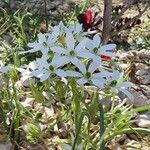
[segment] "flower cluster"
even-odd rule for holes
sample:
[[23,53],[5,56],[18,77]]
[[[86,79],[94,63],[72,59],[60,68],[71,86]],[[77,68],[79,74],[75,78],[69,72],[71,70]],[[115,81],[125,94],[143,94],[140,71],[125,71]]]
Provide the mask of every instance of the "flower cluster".
[[27,65],[18,68],[18,71],[22,73],[22,80],[24,81],[28,79],[33,77],[37,78],[42,82],[53,77],[66,78],[72,77],[77,79],[77,83],[80,85],[90,84],[95,86],[101,89],[111,85],[115,80],[115,83],[110,90],[116,94],[119,90],[126,94],[128,96],[130,96],[128,91],[126,89],[132,85],[125,82],[118,82],[119,77],[120,79],[121,74],[117,71],[110,72],[104,69],[103,64],[104,61],[103,56],[109,58],[108,60],[113,57],[113,49],[117,46],[114,44],[101,45],[101,37],[97,34],[91,39],[85,36],[84,31],[83,33],[81,24],[71,25],[68,27],[64,26],[64,25],[61,21],[58,26],[52,27],[51,32],[46,34],[38,33],[38,40],[32,43],[27,44],[31,48],[27,51],[22,53],[33,53],[38,51],[41,52],[42,56],[31,62]]

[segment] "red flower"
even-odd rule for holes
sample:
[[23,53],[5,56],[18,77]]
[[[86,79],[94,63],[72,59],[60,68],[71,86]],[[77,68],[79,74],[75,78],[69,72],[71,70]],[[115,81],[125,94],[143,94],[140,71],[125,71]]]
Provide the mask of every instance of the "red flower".
[[77,16],[79,23],[83,25],[83,31],[86,31],[90,28],[92,28],[93,17],[92,16],[92,11],[88,10],[83,13]]
[[103,19],[102,18],[97,12],[95,13],[94,13],[90,10],[86,10],[85,12],[77,16],[77,18],[79,22],[79,23],[83,25],[83,31],[85,32],[89,30],[90,28],[91,31],[94,30],[98,29],[98,26],[102,23]]

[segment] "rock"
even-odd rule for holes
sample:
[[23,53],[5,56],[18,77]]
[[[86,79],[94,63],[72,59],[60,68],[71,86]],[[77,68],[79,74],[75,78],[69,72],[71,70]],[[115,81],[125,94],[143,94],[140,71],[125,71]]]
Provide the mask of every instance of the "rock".
[[150,84],[150,68],[149,67],[142,69],[138,70],[136,74],[141,82],[141,84],[147,85]]
[[135,122],[137,126],[145,128],[150,128],[150,111],[146,112],[142,114],[140,114],[136,117]]
[[21,102],[20,102],[24,108],[26,108],[30,110],[32,109],[32,106],[35,99],[33,98],[26,97],[22,97],[21,100]]
[[110,109],[112,102],[111,103],[111,98],[109,97],[104,97],[106,98],[102,98],[100,101],[101,105],[102,104],[104,111],[104,112],[108,112]]
[[29,146],[28,145],[27,150],[46,150],[47,149],[44,144],[34,144]]
[[135,107],[144,106],[149,104],[149,99],[144,95],[143,94],[141,91],[133,91],[132,94],[134,97],[133,106]]
[[5,141],[7,142],[0,142],[0,150],[11,150],[12,145],[10,141]]

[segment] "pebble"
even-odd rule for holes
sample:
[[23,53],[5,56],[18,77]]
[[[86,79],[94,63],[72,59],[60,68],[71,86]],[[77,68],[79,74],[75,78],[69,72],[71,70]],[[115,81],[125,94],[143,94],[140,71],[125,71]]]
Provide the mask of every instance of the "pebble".
[[148,85],[150,84],[150,67],[148,67],[137,71],[137,73],[136,74],[141,82],[141,84]]
[[135,120],[136,125],[143,128],[150,128],[150,111],[144,113],[137,115],[137,116]]
[[144,95],[143,94],[141,91],[133,91],[132,94],[134,96],[134,100],[133,103],[134,107],[137,107],[144,106],[148,105],[150,100]]
[[0,150],[10,150],[12,146],[11,142],[9,141],[5,141],[7,142],[0,142]]

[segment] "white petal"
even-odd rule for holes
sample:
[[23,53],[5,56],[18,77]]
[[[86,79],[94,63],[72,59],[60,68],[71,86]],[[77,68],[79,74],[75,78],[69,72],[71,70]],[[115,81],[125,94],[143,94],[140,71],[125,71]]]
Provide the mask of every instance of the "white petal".
[[70,77],[81,77],[84,76],[80,73],[75,71],[71,71],[69,70],[67,71],[66,72],[67,76]]
[[82,24],[77,23],[75,26],[75,28],[74,32],[77,33],[82,32]]
[[70,50],[74,50],[75,45],[75,41],[72,33],[68,32],[67,34],[66,32],[66,39],[67,49]]
[[26,71],[26,69],[21,68],[17,68],[18,71],[22,73]]
[[34,70],[33,72],[32,70],[32,75],[38,78],[40,78],[43,74],[43,70]]
[[101,79],[91,79],[91,81],[92,81],[95,86],[96,84],[96,86],[101,88],[104,87],[104,80],[103,79],[99,80]]
[[48,61],[41,58],[37,58],[36,60],[36,64],[37,63],[39,68],[37,69],[42,68],[48,68],[49,67],[49,63],[47,62]]
[[130,82],[123,82],[118,85],[121,87],[128,88],[136,86],[132,83]]
[[84,51],[77,53],[77,56],[84,58],[86,58],[93,59],[95,55],[87,51]]
[[94,59],[92,63],[91,61],[90,67],[89,65],[88,71],[92,73],[97,69],[98,69],[101,64],[101,62],[99,61],[94,61]]
[[107,78],[110,77],[110,72],[109,72],[105,70],[100,70],[100,72],[99,73],[95,73],[91,76],[94,78],[105,78],[103,77]]
[[99,47],[101,40],[100,36],[97,34],[93,37],[93,43],[96,48]]
[[29,69],[29,68],[33,70],[37,69],[37,63],[34,61],[33,61],[29,63],[27,68]]
[[77,67],[79,66],[81,62],[80,62],[78,58],[74,57],[72,58],[70,58],[71,63]]
[[44,74],[46,73],[42,74],[43,75],[39,77],[41,82],[42,82],[48,79],[50,75],[50,73],[48,73]]
[[95,48],[95,45],[94,45],[92,40],[90,39],[88,39],[86,44],[86,48],[91,51]]
[[120,76],[120,72],[118,70],[114,70],[111,74],[112,80],[118,80]]
[[130,92],[125,89],[119,88],[118,90],[124,93],[129,99],[133,100],[134,98],[134,97]]
[[52,36],[54,37],[58,37],[60,33],[60,30],[58,26],[54,26],[52,29]]
[[66,49],[65,49],[61,47],[51,47],[51,49],[52,51],[57,53],[60,54],[67,54],[67,53]]
[[27,75],[23,76],[20,78],[21,82],[24,82],[30,78],[34,77],[30,74],[31,75]]
[[111,57],[115,56],[114,55],[112,52],[108,52],[101,50],[99,52],[98,50],[98,55],[105,55]]
[[67,74],[64,70],[60,69],[58,69],[54,72],[59,76],[62,77],[66,77],[67,75]]
[[79,69],[84,75],[86,72],[86,68],[84,64],[76,58],[72,59],[71,61],[75,66],[79,68]]
[[81,85],[85,85],[83,84],[87,83],[87,79],[83,78],[81,78],[77,80],[77,83]]
[[70,62],[70,61],[69,57],[65,56],[60,56],[52,60],[53,64],[55,64],[59,66],[62,66]]
[[37,46],[39,43],[35,42],[31,43],[28,43],[28,47],[32,48]]
[[108,49],[108,51],[111,50],[115,49],[116,48],[116,44],[106,44],[108,45],[104,45],[100,47],[100,50],[105,51],[107,51]]
[[83,51],[81,50],[85,49],[85,47],[87,40],[85,37],[76,47],[75,50],[76,52]]
[[38,39],[39,43],[42,43],[42,45],[44,41],[45,43],[46,39],[45,34],[40,33],[36,36],[38,36]]

